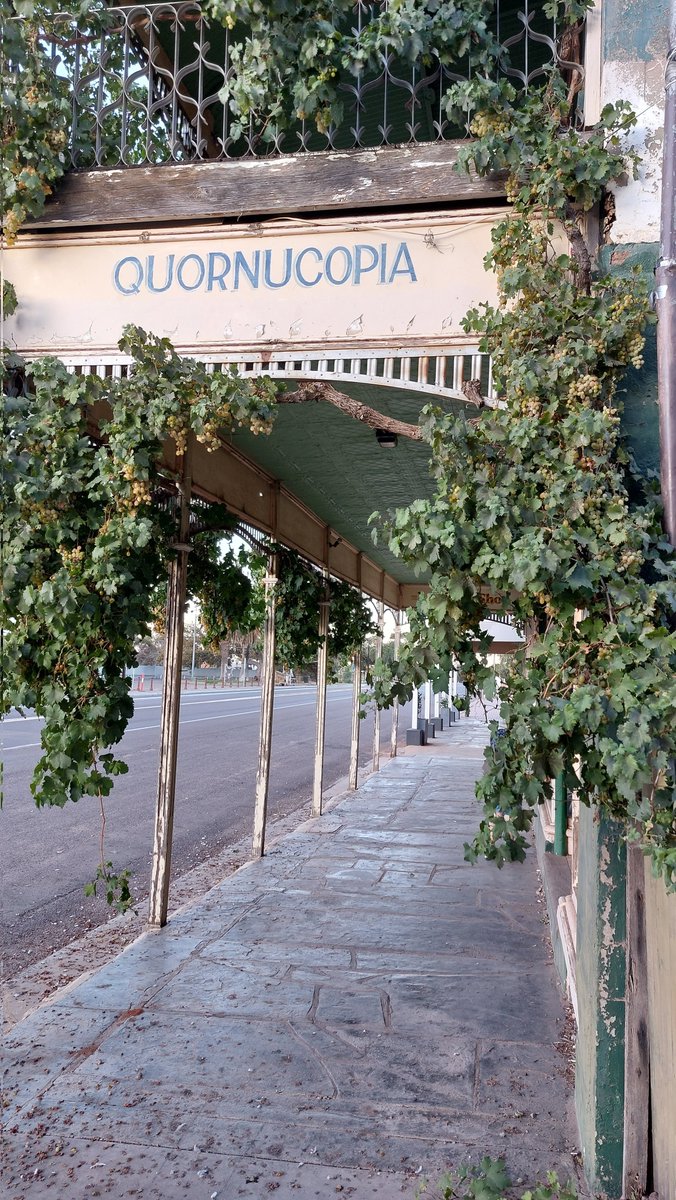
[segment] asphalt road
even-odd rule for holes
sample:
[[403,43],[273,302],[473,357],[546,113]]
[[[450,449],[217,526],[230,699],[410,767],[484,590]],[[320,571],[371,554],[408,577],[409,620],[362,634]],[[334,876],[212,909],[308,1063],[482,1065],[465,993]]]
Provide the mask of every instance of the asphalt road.
[[[0,960],[5,979],[110,916],[106,904],[84,898],[83,886],[96,875],[101,825],[98,799],[86,798],[63,809],[37,809],[29,790],[31,771],[39,756],[40,719],[10,714],[0,725],[4,779],[4,804],[0,816]],[[260,689],[251,687],[233,690],[184,693],[182,698],[172,872],[176,876],[251,833],[257,754]],[[133,895],[144,896],[148,889],[152,846],[161,700],[157,693],[135,694],[135,713],[119,749],[131,769],[116,780],[112,795],[106,800],[105,856],[118,867],[131,867]],[[284,816],[306,804],[311,795],[314,747],[315,687],[298,686],[276,690],[269,806],[269,817]],[[352,687],[334,684],[328,691],[325,760],[325,787],[348,773]],[[366,765],[371,758],[373,719],[370,714],[361,724],[361,765]],[[390,713],[382,713],[382,752],[389,753]],[[408,713],[401,713],[400,738],[406,729]]]

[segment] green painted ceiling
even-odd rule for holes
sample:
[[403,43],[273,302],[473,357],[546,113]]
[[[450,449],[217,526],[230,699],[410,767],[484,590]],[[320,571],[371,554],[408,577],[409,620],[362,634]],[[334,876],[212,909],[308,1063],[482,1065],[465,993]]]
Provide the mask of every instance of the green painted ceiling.
[[[270,437],[239,433],[233,439],[236,446],[294,493],[304,504],[354,546],[401,583],[416,583],[420,579],[382,544],[374,545],[368,519],[376,510],[382,513],[433,493],[433,482],[428,470],[429,452],[427,445],[400,437],[394,449],[380,447],[374,431],[327,403],[280,406]],[[380,386],[333,382],[333,386],[385,415],[415,424],[429,396]]]

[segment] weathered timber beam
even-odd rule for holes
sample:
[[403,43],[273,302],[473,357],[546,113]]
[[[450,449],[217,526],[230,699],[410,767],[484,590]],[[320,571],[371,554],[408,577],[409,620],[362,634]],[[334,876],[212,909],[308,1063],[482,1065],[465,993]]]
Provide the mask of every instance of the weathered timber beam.
[[462,142],[450,141],[403,147],[309,153],[262,159],[245,159],[72,172],[65,176],[39,218],[28,224],[27,228],[61,229],[71,227],[119,225],[127,227],[193,221],[338,210],[355,211],[360,209],[460,202],[467,204],[504,197],[504,175],[482,177],[454,170]]
[[277,404],[315,403],[324,401],[333,405],[350,417],[374,429],[379,429],[414,440],[423,440],[420,428],[416,425],[391,418],[339,391],[326,381],[314,381],[300,384],[294,391],[280,393],[277,397]]

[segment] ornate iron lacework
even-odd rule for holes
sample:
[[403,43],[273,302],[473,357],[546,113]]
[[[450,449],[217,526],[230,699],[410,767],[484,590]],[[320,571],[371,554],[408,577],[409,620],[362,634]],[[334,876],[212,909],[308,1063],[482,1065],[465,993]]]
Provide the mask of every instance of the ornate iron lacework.
[[[72,80],[72,120],[71,165],[76,168],[111,167],[281,155],[291,153],[428,143],[466,136],[467,130],[449,124],[442,100],[450,84],[472,75],[471,58],[457,64],[457,72],[435,63],[426,68],[383,55],[381,72],[348,78],[340,86],[345,95],[345,119],[322,135],[312,125],[300,121],[292,131],[282,132],[253,122],[241,133],[218,93],[233,74],[230,50],[233,34],[208,18],[195,1],[111,7],[104,32],[90,34],[64,15],[48,44],[57,72]],[[494,20],[506,54],[502,72],[524,88],[543,78],[557,58],[556,26],[542,14],[542,3],[497,0]],[[355,6],[355,24],[360,26],[368,7],[359,0]]]

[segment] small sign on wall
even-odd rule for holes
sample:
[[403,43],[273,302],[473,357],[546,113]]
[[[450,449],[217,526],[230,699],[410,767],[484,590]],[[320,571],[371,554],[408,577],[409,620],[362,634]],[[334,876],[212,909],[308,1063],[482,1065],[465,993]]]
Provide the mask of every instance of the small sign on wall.
[[482,210],[455,216],[439,213],[323,221],[287,220],[251,225],[52,235],[22,235],[14,248],[5,252],[5,275],[16,284],[21,306],[6,328],[8,339],[20,352],[31,355],[46,353],[86,359],[115,357],[122,328],[130,322],[171,340],[180,353],[202,355],[231,351],[346,349],[355,346],[403,348],[418,345],[449,347],[467,342],[460,323],[467,310],[481,301],[496,302],[496,282],[483,266],[492,227],[502,210]]

